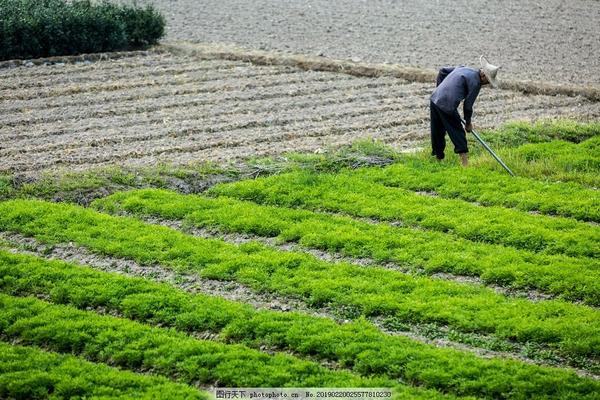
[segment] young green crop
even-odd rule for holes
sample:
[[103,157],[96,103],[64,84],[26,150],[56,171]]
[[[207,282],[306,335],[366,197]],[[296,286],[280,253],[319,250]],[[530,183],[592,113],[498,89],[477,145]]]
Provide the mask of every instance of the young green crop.
[[14,193],[14,189],[12,185],[12,177],[9,175],[0,173],[0,200],[7,199],[11,197]]
[[447,234],[359,221],[346,217],[315,213],[310,211],[258,205],[254,203],[228,198],[209,198],[201,196],[183,195],[167,191],[148,189],[119,193],[96,201],[93,206],[101,210],[113,213],[127,212],[136,215],[150,215],[170,219],[178,219],[194,226],[216,228],[228,232],[248,233],[277,238],[282,241],[297,241],[304,246],[340,253],[353,257],[368,257],[378,261],[392,261],[414,269],[422,268],[428,273],[443,272],[480,276],[484,282],[524,289],[532,288],[573,300],[584,300],[595,305],[600,304],[600,286],[599,263],[588,259],[578,259],[557,255],[540,255],[517,249],[482,243],[476,243]]
[[0,333],[9,339],[16,339],[25,344],[41,345],[58,352],[77,354],[90,360],[108,363],[122,368],[134,370],[149,370],[167,377],[175,377],[185,383],[237,387],[304,387],[321,386],[341,387],[392,386],[393,382],[387,379],[375,379],[362,378],[345,371],[331,371],[313,362],[304,361],[292,356],[281,354],[270,355],[238,344],[228,344],[196,339],[170,329],[154,328],[132,321],[75,309],[71,307],[50,304],[33,298],[17,298],[0,294],[0,305],[3,311],[0,315]]
[[552,254],[564,254],[572,256],[600,257],[600,227],[569,219],[539,215],[531,215],[515,210],[498,207],[483,207],[459,200],[428,197],[398,188],[390,188],[380,184],[368,182],[350,172],[338,174],[317,174],[300,171],[271,177],[220,185],[211,188],[209,193],[242,199],[264,204],[341,212],[356,216],[398,221],[408,225],[444,232],[451,232],[466,239],[506,245],[527,250]]
[[52,171],[44,173],[33,181],[24,182],[16,176],[0,174],[0,200],[7,200],[13,198],[36,198],[53,201],[76,203],[82,205],[86,205],[96,198],[110,193],[137,188],[144,188],[148,187],[177,189],[186,192],[201,191],[215,182],[239,179],[244,172],[236,169],[220,167],[211,163],[202,163],[191,166],[182,166],[160,165],[152,167],[133,167],[105,166],[82,171]]
[[560,171],[569,176],[580,176],[588,180],[587,184],[596,188],[600,187],[600,180],[598,176],[600,172],[600,157],[598,154],[598,148],[600,145],[600,135],[579,144],[557,141],[547,143],[523,145],[516,149],[516,155],[520,157],[530,165],[542,165],[551,170]]
[[[570,182],[597,189],[600,185],[600,159],[598,155],[597,148],[600,141],[600,136],[597,132],[596,135],[583,142],[576,144],[565,141],[557,140],[546,143],[527,143],[515,148],[499,148],[498,152],[502,158],[518,176],[532,178],[543,181],[549,181],[562,183]],[[473,158],[472,162],[474,169],[481,169],[502,171],[492,157],[480,155]]]
[[562,141],[553,141],[548,143],[532,144],[527,144],[517,148],[517,152],[521,155],[528,161],[532,161],[544,159],[549,159],[553,162],[561,167],[561,169],[577,172],[600,172],[600,158],[596,152],[600,144],[600,136],[596,136],[582,143],[578,144]]
[[403,322],[430,322],[451,327],[459,331],[488,333],[523,343],[532,342],[556,347],[566,354],[596,357],[600,348],[599,318],[596,310],[559,301],[530,302],[525,300],[509,299],[489,289],[422,277],[417,277],[379,268],[365,268],[345,263],[326,263],[306,254],[276,251],[257,243],[250,243],[240,246],[231,245],[219,240],[196,238],[165,227],[146,224],[132,218],[114,217],[76,206],[35,201],[20,200],[0,203],[0,230],[16,231],[47,243],[73,242],[97,253],[133,259],[142,264],[159,264],[181,271],[193,271],[204,277],[216,279],[237,281],[258,291],[268,291],[301,299],[313,306],[331,305],[335,308],[351,309],[355,315],[394,317]]
[[600,122],[592,122],[584,123],[573,120],[563,119],[554,119],[552,120],[540,120],[534,123],[523,121],[512,121],[505,124],[498,129],[481,132],[486,141],[495,147],[517,147],[524,144],[537,143],[542,143],[554,141],[566,141],[574,143],[580,143],[595,136],[600,136]]
[[81,398],[144,399],[209,399],[207,394],[185,385],[171,382],[165,378],[133,373],[112,368],[102,364],[97,364],[72,356],[43,351],[35,347],[24,347],[0,342],[0,398],[7,399]]
[[176,328],[183,331],[218,333],[224,341],[238,341],[256,348],[265,347],[286,350],[302,355],[324,360],[332,360],[356,373],[367,375],[372,374],[458,394],[498,398],[540,395],[559,397],[569,394],[583,396],[600,389],[599,383],[559,369],[539,367],[512,360],[478,358],[472,354],[425,345],[404,337],[385,335],[364,320],[339,325],[331,320],[293,312],[258,311],[247,305],[210,296],[184,293],[165,284],[153,283],[143,279],[102,272],[57,261],[50,261],[31,256],[16,255],[0,251],[0,288],[2,292],[20,296],[47,296],[52,302],[71,305],[81,309],[102,308],[109,312],[116,311],[125,317]]
[[362,179],[382,184],[389,187],[397,187],[410,190],[433,192],[445,198],[456,198],[488,205],[496,205],[515,208],[525,211],[537,211],[545,214],[571,217],[584,221],[600,222],[600,196],[599,192],[574,183],[553,183],[537,181],[529,178],[513,177],[506,174],[481,168],[466,168],[445,165],[429,160],[424,160],[414,157],[406,157],[403,161],[384,168],[367,168],[354,171],[352,175]]

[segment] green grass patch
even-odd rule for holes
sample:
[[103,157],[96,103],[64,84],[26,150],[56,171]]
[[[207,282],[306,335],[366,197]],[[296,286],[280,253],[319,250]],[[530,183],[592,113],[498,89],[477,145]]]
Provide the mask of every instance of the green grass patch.
[[133,373],[90,362],[73,356],[44,351],[36,347],[24,347],[0,342],[0,397],[6,399],[93,398],[134,399],[209,399],[209,395],[185,385],[171,382],[165,378]]
[[161,218],[181,220],[192,226],[214,228],[226,232],[246,233],[269,237],[276,237],[283,242],[295,241],[308,248],[314,248],[353,257],[367,257],[380,262],[391,261],[415,270],[424,269],[425,273],[448,272],[457,274],[480,276],[485,283],[502,285],[520,289],[534,289],[572,300],[582,300],[594,305],[600,305],[600,277],[598,273],[599,263],[588,259],[579,259],[557,255],[543,255],[501,246],[474,242],[443,233],[390,226],[386,224],[373,224],[346,217],[317,213],[310,211],[258,205],[254,203],[228,198],[211,198],[152,189],[117,193],[106,198],[98,200],[92,205],[99,210],[115,214],[126,212],[138,216],[156,216]]
[[399,188],[391,188],[374,182],[370,182],[350,171],[337,174],[322,174],[300,171],[260,179],[243,181],[215,186],[208,191],[212,194],[253,201],[262,204],[338,212],[360,217],[375,218],[382,221],[399,221],[407,225],[443,232],[448,232],[469,240],[500,244],[530,251],[573,256],[598,258],[600,254],[600,228],[570,219],[527,214],[519,211],[500,207],[482,207],[457,199],[434,198]]
[[[439,337],[486,348],[520,352],[538,360],[553,360],[597,373],[600,356],[600,316],[597,309],[560,300],[534,302],[502,296],[486,288],[373,267],[324,262],[306,254],[278,251],[254,242],[236,247],[219,240],[202,239],[130,218],[110,216],[74,206],[22,200],[0,203],[0,230],[20,232],[47,244],[74,243],[101,255],[126,258],[208,278],[239,282],[253,290],[301,300],[313,308],[326,307],[351,322],[343,324],[302,314],[259,311],[247,305],[208,296],[188,294],[167,285],[100,272],[65,263],[0,252],[0,332],[2,340],[39,346],[136,371],[149,371],[193,385],[262,386],[395,386],[397,398],[440,398],[466,395],[487,398],[598,398],[598,381],[557,368],[546,368],[506,359],[484,359],[466,352],[433,347],[402,337],[385,335],[364,319],[375,317],[391,329],[409,329],[414,323],[427,338]],[[418,274],[440,272],[479,276],[486,283],[539,291],[599,306],[599,245],[598,210],[600,124],[561,121],[532,124],[513,123],[483,135],[520,178],[512,179],[475,143],[469,169],[456,168],[454,159],[435,164],[426,153],[402,156],[378,142],[364,141],[320,154],[294,154],[221,168],[211,165],[138,169],[109,168],[81,173],[59,173],[32,180],[15,175],[0,175],[0,199],[35,198],[84,204],[124,189],[153,187],[167,188],[186,193],[200,192],[217,182],[267,176],[271,177],[219,186],[209,193],[214,197],[188,196],[153,190],[117,194],[94,204],[100,209],[183,220],[186,225],[265,236],[345,255],[394,262]],[[67,393],[76,396],[156,397],[164,393],[187,394],[184,384],[170,392],[167,380],[119,371],[78,358],[0,343],[0,397],[45,397]],[[217,341],[199,341],[185,334],[206,331],[219,335]],[[0,0],[0,16],[26,2]],[[51,30],[58,14],[48,13],[40,16]],[[334,371],[298,357],[340,365]],[[133,320],[97,315],[89,309],[118,314]],[[41,297],[49,301],[10,297],[5,294]],[[268,355],[257,349],[295,353]],[[58,4],[58,0],[44,0],[35,5]],[[401,220],[405,227],[380,223]],[[98,24],[108,28],[111,23],[98,18]],[[12,45],[2,36],[3,50]],[[319,211],[332,211],[350,216],[331,215]]]
[[[37,198],[86,204],[97,198],[116,191],[147,187],[172,189],[185,193],[196,193],[204,190],[211,184],[220,180],[235,180],[274,175],[292,171],[303,170],[328,173],[371,166],[381,167],[396,163],[426,170],[419,173],[419,178],[428,182],[439,182],[443,171],[449,170],[448,182],[462,171],[473,178],[472,185],[478,184],[478,179],[483,179],[489,170],[496,171],[480,185],[488,185],[489,180],[498,177],[500,186],[506,184],[506,174],[489,155],[477,145],[473,146],[472,163],[474,167],[467,170],[454,168],[458,161],[452,160],[440,164],[431,162],[428,151],[413,155],[399,154],[390,147],[380,142],[372,140],[360,140],[351,145],[326,149],[322,154],[289,153],[281,157],[251,159],[240,165],[218,166],[210,163],[184,166],[177,166],[162,164],[155,168],[127,168],[117,167],[101,168],[83,172],[62,172],[48,173],[38,178],[25,181],[18,175],[0,175],[0,200],[14,198]],[[506,146],[512,142],[505,137],[512,135],[528,136],[517,132],[526,131],[532,136],[531,142],[546,146],[545,142],[556,139],[570,139],[582,141],[600,133],[600,123],[585,124],[565,120],[539,122],[535,124],[519,123],[510,123],[497,130],[482,133],[490,143],[495,138],[499,140],[495,149],[510,162],[512,168],[522,177],[552,181],[567,181],[594,187],[598,187],[598,170],[563,168],[550,157],[536,158],[519,155],[514,147]],[[597,158],[591,145],[599,140],[594,139],[575,147],[581,150],[576,164],[587,168],[593,164],[585,161],[585,157],[591,155]],[[546,183],[530,181],[533,191],[528,198],[509,200],[509,204],[521,203],[527,208],[538,190],[543,190]],[[581,197],[574,183],[571,188],[559,189],[552,187],[551,193],[574,191],[572,197]],[[555,207],[544,201],[540,206],[542,212],[546,209],[552,214]],[[525,144],[529,140],[522,139],[513,141],[515,146]],[[435,171],[437,176],[433,181],[426,175]],[[556,213],[568,212],[564,206]],[[576,206],[574,213],[580,213]],[[490,198],[486,192],[484,199]],[[479,190],[479,186],[472,191]]]
[[249,159],[243,164],[217,165],[211,162],[197,163],[181,166],[161,164],[155,167],[140,168],[130,167],[103,167],[79,172],[48,172],[36,178],[26,178],[16,174],[0,174],[0,200],[19,198],[33,198],[74,203],[85,205],[96,199],[118,191],[149,187],[169,189],[184,193],[198,193],[219,182],[230,181],[267,176],[298,169],[306,169],[316,171],[330,171],[362,166],[387,165],[399,159],[399,155],[390,148],[377,141],[358,141],[350,146],[344,146],[338,149],[331,149],[323,154],[307,154],[293,153],[280,158],[261,158]]
[[19,340],[21,344],[40,345],[57,352],[76,354],[87,359],[112,365],[131,370],[146,370],[190,384],[216,385],[230,387],[311,387],[316,386],[337,387],[394,386],[390,380],[362,378],[345,371],[331,371],[313,362],[306,361],[284,354],[269,355],[242,345],[221,343],[195,339],[171,329],[155,328],[125,319],[101,315],[61,305],[55,305],[32,298],[17,298],[0,294],[0,304],[3,311],[0,315],[0,332],[10,340]]
[[112,193],[133,188],[167,188],[185,193],[201,192],[215,183],[240,179],[247,172],[231,167],[220,167],[212,163],[201,163],[191,166],[176,166],[164,164],[149,168],[104,167],[81,172],[48,172],[37,178],[26,179],[18,175],[0,175],[0,200],[16,198],[34,198],[87,205],[97,198],[106,196]]
[[[572,182],[566,183],[546,182],[524,177],[511,177],[503,171],[491,171],[484,168],[463,168],[457,165],[444,165],[431,160],[407,156],[403,161],[384,168],[359,169],[352,175],[390,187],[395,187],[415,191],[431,192],[445,198],[456,198],[478,203],[488,206],[493,205],[514,208],[524,211],[533,211],[545,214],[571,217],[584,221],[600,222],[600,192]],[[533,153],[541,150],[540,146],[553,145],[558,142],[539,145],[531,145]],[[587,162],[594,158],[590,155],[586,155],[581,162]],[[570,146],[582,146],[563,142]],[[521,152],[524,147],[517,150]]]
[[265,291],[301,299],[315,307],[330,305],[335,308],[352,310],[353,318],[361,315],[395,317],[406,322],[429,322],[450,326],[460,331],[487,333],[522,343],[533,342],[551,346],[566,354],[597,357],[600,342],[598,312],[593,309],[560,301],[546,301],[537,303],[516,299],[509,299],[485,288],[408,275],[378,268],[365,268],[349,264],[323,262],[307,254],[276,251],[257,243],[235,246],[219,240],[196,238],[165,227],[146,224],[132,218],[110,216],[76,206],[23,200],[0,203],[0,229],[32,236],[47,244],[73,242],[99,254],[132,259],[142,264],[159,264],[181,271],[195,272],[207,278],[239,282],[260,292]]
[[[571,182],[593,188],[600,188],[600,158],[597,151],[600,140],[600,134],[577,144],[566,141],[557,140],[550,142],[525,144],[515,148],[500,148],[498,152],[502,158],[518,176],[527,177],[544,181],[561,182]],[[473,159],[472,166],[477,169],[484,169],[502,171],[500,166],[488,155],[481,155]]]
[[105,1],[99,2],[87,0],[0,0],[0,60],[33,58],[124,50],[143,47],[155,44],[164,34],[165,19],[150,5],[143,8],[133,5],[119,5]]
[[[4,293],[21,296],[46,295],[52,302],[74,306],[80,309],[101,308],[122,314],[127,318],[170,327],[183,331],[219,333],[221,340],[239,342],[254,348],[265,347],[291,351],[299,355],[334,361],[358,374],[380,376],[459,395],[470,395],[490,398],[544,396],[551,398],[587,396],[600,389],[599,383],[560,369],[539,367],[512,360],[486,360],[471,354],[449,349],[442,349],[416,342],[405,337],[385,335],[364,320],[339,325],[331,320],[293,312],[258,311],[247,305],[210,296],[188,294],[164,284],[153,283],[143,279],[95,271],[87,268],[56,261],[50,261],[31,256],[15,255],[0,251],[0,287]],[[427,391],[420,390],[420,394],[426,397]]]
[[4,175],[0,174],[0,199],[5,199],[12,198],[14,195],[14,190],[12,178],[10,175]]
[[595,136],[600,135],[600,122],[589,122],[585,123],[566,119],[548,119],[531,123],[523,121],[515,121],[506,123],[498,129],[482,131],[481,134],[485,141],[492,145],[502,147],[516,147],[524,144],[549,142],[557,140],[575,143],[579,143]]

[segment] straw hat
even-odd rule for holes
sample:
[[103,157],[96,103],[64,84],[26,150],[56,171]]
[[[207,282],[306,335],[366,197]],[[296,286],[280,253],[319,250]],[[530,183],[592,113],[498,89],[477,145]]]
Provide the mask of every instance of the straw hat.
[[491,87],[495,87],[497,86],[497,82],[496,78],[497,72],[500,67],[490,64],[484,56],[482,55],[480,58],[481,69],[487,78],[489,82]]

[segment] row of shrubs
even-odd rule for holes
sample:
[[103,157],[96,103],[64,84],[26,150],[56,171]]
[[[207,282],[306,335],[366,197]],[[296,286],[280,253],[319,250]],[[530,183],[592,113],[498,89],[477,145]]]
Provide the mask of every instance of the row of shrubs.
[[98,2],[87,0],[0,0],[0,60],[34,58],[122,50],[140,48],[154,44],[164,35],[165,18],[150,5],[143,8],[136,5],[112,4],[105,0]]

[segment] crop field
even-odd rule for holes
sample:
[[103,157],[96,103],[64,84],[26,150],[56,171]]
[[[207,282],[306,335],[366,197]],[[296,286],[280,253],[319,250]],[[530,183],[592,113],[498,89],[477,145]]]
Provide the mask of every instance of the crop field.
[[[220,162],[257,156],[280,154],[286,151],[314,151],[332,145],[347,144],[362,138],[373,138],[401,149],[412,149],[428,134],[428,97],[433,89],[430,83],[411,82],[391,77],[358,77],[340,73],[309,71],[290,66],[258,66],[242,61],[207,60],[189,55],[160,51],[103,61],[68,63],[60,62],[49,65],[0,69],[0,111],[2,118],[0,129],[0,172],[11,171],[34,177],[47,169],[83,170],[96,166],[120,164],[147,166],[160,162],[182,164],[207,160]],[[528,95],[506,90],[482,90],[476,112],[476,120],[479,128],[491,128],[513,119],[533,120],[542,117],[596,118],[600,116],[600,104],[581,97]]]
[[[0,69],[0,159],[0,398],[123,398],[208,399],[215,387],[253,387],[392,388],[396,399],[600,399],[600,123],[513,123],[497,129],[504,121],[552,116],[598,119],[600,102],[576,96],[527,95],[507,90],[481,92],[475,119],[486,135],[518,175],[511,178],[473,143],[470,168],[462,168],[453,154],[442,162],[432,161],[426,151],[402,152],[422,146],[428,127],[427,99],[432,85],[387,77],[371,77],[186,55],[155,51],[106,60]],[[141,183],[126,167],[160,168],[159,162],[177,166],[215,160],[206,171],[208,184],[197,190],[166,184],[158,174]],[[265,155],[262,173],[236,175],[215,165]],[[43,174],[59,167],[71,173],[48,183]],[[112,167],[112,187],[93,168]],[[92,191],[85,201],[65,194]],[[173,175],[183,182],[190,177],[176,169]]]
[[[242,387],[393,387],[397,398],[597,398],[600,391],[600,283],[598,255],[600,194],[587,180],[523,177],[511,178],[492,166],[465,170],[411,154],[386,167],[367,167],[334,171],[294,170],[267,177],[217,185],[202,194],[187,195],[162,189],[119,191],[87,206],[16,197],[0,202],[0,325],[3,351],[0,366],[1,397],[34,397],[50,391],[62,398],[80,394],[130,397],[203,398],[211,386]],[[590,153],[600,138],[597,134],[579,143],[554,141],[512,148],[516,153],[546,152],[555,169],[588,155],[587,172],[598,172],[597,155]],[[439,181],[444,177],[458,181],[457,186]]]

